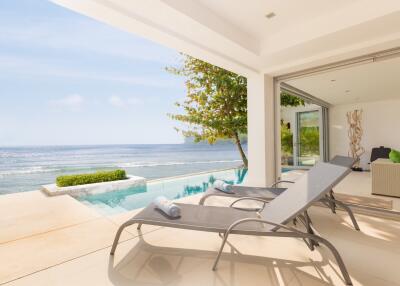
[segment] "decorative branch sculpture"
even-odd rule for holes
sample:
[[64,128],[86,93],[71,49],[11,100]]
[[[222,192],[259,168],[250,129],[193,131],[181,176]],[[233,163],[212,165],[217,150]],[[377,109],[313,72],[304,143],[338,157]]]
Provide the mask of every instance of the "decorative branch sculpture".
[[348,125],[349,125],[348,132],[348,136],[350,141],[349,144],[349,150],[348,154],[357,160],[354,166],[354,169],[361,170],[360,165],[360,159],[361,155],[365,153],[365,149],[361,146],[361,142],[363,131],[361,124],[362,118],[362,110],[354,110],[346,113]]

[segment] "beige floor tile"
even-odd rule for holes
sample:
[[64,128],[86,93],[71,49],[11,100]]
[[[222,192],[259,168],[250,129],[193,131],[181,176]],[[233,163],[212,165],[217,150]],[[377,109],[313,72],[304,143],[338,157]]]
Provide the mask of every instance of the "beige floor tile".
[[353,275],[361,281],[367,282],[363,277],[368,273],[367,277],[373,277],[387,281],[387,284],[374,284],[377,285],[393,285],[389,283],[400,283],[400,273],[398,270],[398,262],[400,258],[400,221],[388,220],[364,215],[356,214],[356,218],[360,226],[361,231],[355,231],[347,214],[347,213],[340,211],[335,215],[321,208],[313,207],[310,211],[311,217],[316,228],[322,237],[328,238],[338,249]]
[[[241,251],[240,255],[231,253],[231,247],[227,247],[217,272],[211,270],[220,241],[216,234],[187,231],[183,230],[161,229],[145,235],[145,241],[138,239],[131,240],[119,246],[114,259],[110,259],[107,250],[103,250],[11,283],[10,285],[177,285],[314,285],[342,285],[331,264],[317,252],[312,253],[299,241],[293,239],[280,242],[276,239],[257,238],[237,236],[232,236],[231,243]],[[336,284],[327,284],[332,280]]]
[[[314,252],[310,252],[301,241],[294,239],[265,238],[234,236],[230,239],[232,246],[227,247],[217,271],[213,273],[211,269],[220,241],[215,234],[169,229],[164,228],[145,235],[145,240],[135,239],[123,243],[118,247],[115,257],[110,259],[107,249],[77,259],[10,283],[9,286],[34,285],[122,285],[271,285],[344,285],[337,273],[337,268],[330,254],[322,248]],[[366,272],[357,273],[350,264],[351,272],[355,285],[384,285],[399,286],[394,282]],[[232,247],[242,254],[236,254]]]
[[400,211],[400,198],[372,195],[372,183],[371,172],[351,172],[348,176],[344,178],[342,182],[340,183],[334,188],[335,192],[359,196],[373,197],[382,199],[393,200],[393,210]]
[[[107,218],[118,226],[122,225],[125,222],[133,217],[139,212],[141,211],[141,209],[138,209],[134,210],[118,214],[107,216]],[[137,225],[135,224],[136,225],[129,226],[125,228],[125,230],[134,236],[136,236],[150,232],[160,228],[161,227],[149,225],[143,225],[140,230],[141,231],[137,230]]]
[[[264,238],[249,236],[231,236],[217,271],[213,272],[211,268],[221,241],[216,234],[147,226],[142,227],[143,237],[129,238],[139,234],[134,226],[129,227],[123,237],[114,257],[110,259],[109,248],[103,248],[111,245],[117,227],[140,210],[96,219],[77,225],[0,245],[1,266],[0,271],[0,282],[33,273],[6,285],[122,285],[222,285],[344,285],[334,258],[326,248],[322,247],[311,253],[301,240],[290,238]],[[356,215],[361,228],[361,233],[354,230],[346,213],[338,211],[337,215],[331,214],[327,208],[312,207],[310,213],[315,227],[321,235],[333,243],[340,252],[351,275],[355,285],[372,286],[380,285],[391,286],[400,286],[400,273],[397,269],[400,253],[400,222],[363,215]],[[231,200],[224,198],[213,198],[206,202],[211,205],[228,205]],[[201,194],[178,200],[180,202],[197,204]],[[347,184],[348,188],[357,184],[357,173]]]
[[[400,198],[382,196],[372,195],[372,183],[371,172],[352,172],[344,178],[338,185],[333,188],[336,193],[341,193],[350,195],[361,196],[384,199],[393,201],[393,210],[400,211]],[[295,180],[299,178],[305,172],[301,170],[295,170],[297,171],[292,171],[282,174],[282,178],[286,180]]]
[[[0,283],[8,281],[46,268],[89,253],[111,245],[117,229],[116,225],[105,218],[99,218],[88,222],[73,226],[14,241],[0,245],[0,256],[1,260],[0,273]],[[120,241],[134,237],[124,231]]]
[[69,196],[48,197],[39,191],[18,193],[0,196],[0,244],[6,242],[64,227],[84,222],[99,217],[95,211],[83,205],[79,202]]

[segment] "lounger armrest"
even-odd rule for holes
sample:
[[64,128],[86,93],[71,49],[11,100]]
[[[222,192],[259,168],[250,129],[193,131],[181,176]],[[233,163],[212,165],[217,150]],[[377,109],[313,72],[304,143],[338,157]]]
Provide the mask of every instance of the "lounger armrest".
[[284,180],[281,180],[277,181],[271,185],[271,187],[275,187],[277,185],[281,183],[290,183],[294,184],[295,182],[294,181]]
[[[244,210],[255,211],[260,211],[265,208],[266,203],[269,203],[270,201],[259,198],[249,197],[244,197],[237,199],[230,204],[230,207],[233,208]],[[246,201],[247,200],[255,201],[260,202],[264,203],[263,204],[262,208],[258,209],[253,209],[237,208],[233,206],[238,202],[242,201]]]
[[230,233],[234,228],[241,224],[251,222],[259,222],[265,224],[271,225],[275,227],[275,230],[279,229],[283,229],[287,231],[293,232],[300,235],[304,235],[305,233],[292,227],[287,226],[285,225],[272,222],[263,219],[253,218],[244,218],[246,219],[242,219],[238,220],[231,224],[226,233]]

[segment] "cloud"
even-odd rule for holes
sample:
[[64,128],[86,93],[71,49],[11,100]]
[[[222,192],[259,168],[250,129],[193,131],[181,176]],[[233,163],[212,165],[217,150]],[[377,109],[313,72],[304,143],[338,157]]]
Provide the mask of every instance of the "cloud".
[[58,51],[66,53],[76,52],[83,53],[92,53],[104,57],[120,58],[130,61],[143,61],[163,64],[166,65],[174,64],[179,55],[177,51],[166,48],[139,37],[89,19],[72,16],[65,19],[59,19],[53,18],[49,19],[37,18],[31,14],[32,20],[36,20],[34,25],[27,25],[23,22],[9,23],[4,21],[0,27],[0,43],[22,47],[28,46],[34,49],[48,49],[52,51]]
[[46,58],[19,57],[11,56],[0,56],[0,77],[9,76],[12,74],[18,75],[19,77],[24,76],[31,78],[43,78],[47,80],[51,77],[76,80],[102,82],[106,81],[108,82],[121,83],[136,86],[141,86],[161,88],[175,88],[177,83],[165,72],[164,74],[155,74],[144,76],[134,75],[134,76],[102,70],[94,70],[86,67],[84,68],[72,68],[60,65]]
[[125,104],[121,98],[117,96],[114,96],[114,95],[109,98],[109,102],[112,106],[121,108],[125,106]]
[[109,96],[108,102],[113,106],[119,108],[126,108],[124,107],[139,105],[144,103],[143,99],[135,97],[125,97],[123,98],[119,96],[113,95],[110,98]]
[[81,110],[84,103],[84,98],[78,94],[72,94],[61,99],[50,101],[50,106],[62,108],[71,111],[79,111]]

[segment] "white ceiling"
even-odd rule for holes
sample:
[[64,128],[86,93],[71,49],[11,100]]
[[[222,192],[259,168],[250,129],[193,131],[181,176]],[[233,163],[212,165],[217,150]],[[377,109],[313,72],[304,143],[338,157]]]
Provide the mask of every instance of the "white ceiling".
[[335,105],[362,102],[384,100],[400,98],[400,57],[396,58],[379,61],[331,71],[302,78],[286,81],[290,85],[302,90],[331,104]]
[[[263,73],[274,76],[353,57],[393,48],[400,45],[400,0],[236,0],[72,0],[51,0],[61,5],[131,33],[137,34],[182,52],[246,76]],[[268,21],[264,15],[273,12],[277,15]]]
[[[253,37],[263,41],[272,35],[280,32],[294,25],[307,23],[316,18],[325,16],[344,7],[352,4],[358,0],[290,0],[252,0],[248,1],[238,0],[198,0],[197,2],[206,7],[221,18],[235,26],[239,27],[244,31]],[[265,15],[272,12],[277,15],[270,19],[266,19]]]

